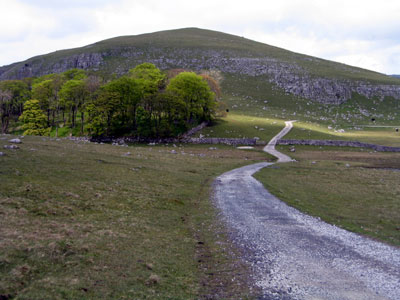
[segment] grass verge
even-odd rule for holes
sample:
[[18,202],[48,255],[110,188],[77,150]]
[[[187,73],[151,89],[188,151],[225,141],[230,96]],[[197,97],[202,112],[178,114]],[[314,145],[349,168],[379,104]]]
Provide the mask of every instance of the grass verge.
[[[252,293],[247,283],[248,275],[246,267],[233,258],[238,252],[227,241],[223,226],[216,221],[216,213],[209,199],[209,187],[214,177],[233,168],[266,159],[266,155],[258,151],[242,152],[233,148],[219,146],[215,149],[204,146],[140,146],[124,147],[36,137],[25,137],[19,150],[3,150],[7,155],[0,158],[0,299],[194,299],[211,297],[224,298],[250,297]],[[0,136],[0,147],[7,143],[10,136]]]
[[[296,147],[296,153],[289,154],[299,162],[276,165],[272,168],[266,168],[257,173],[255,177],[262,182],[269,191],[290,205],[310,215],[319,217],[327,222],[349,230],[369,236],[394,245],[400,246],[400,225],[399,221],[400,209],[400,153],[390,153],[362,152],[352,149],[325,148],[322,150],[318,147],[304,147]],[[278,147],[284,149],[287,153],[287,147]]]

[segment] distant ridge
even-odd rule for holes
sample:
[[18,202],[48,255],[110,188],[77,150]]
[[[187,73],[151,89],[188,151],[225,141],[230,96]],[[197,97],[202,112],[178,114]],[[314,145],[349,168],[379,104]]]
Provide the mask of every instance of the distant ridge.
[[232,76],[263,76],[270,82],[290,94],[323,103],[340,104],[351,98],[354,92],[369,98],[375,96],[382,98],[388,96],[400,99],[400,79],[375,72],[293,52],[233,35],[215,31],[196,28],[185,28],[132,36],[123,36],[105,40],[83,47],[58,51],[44,55],[34,57],[22,62],[18,62],[7,66],[0,67],[0,80],[39,76],[51,73],[59,73],[72,68],[81,68],[106,75],[114,73],[122,75],[138,64],[149,61],[164,70],[178,68],[197,70],[208,69],[216,69],[225,74],[232,74]]

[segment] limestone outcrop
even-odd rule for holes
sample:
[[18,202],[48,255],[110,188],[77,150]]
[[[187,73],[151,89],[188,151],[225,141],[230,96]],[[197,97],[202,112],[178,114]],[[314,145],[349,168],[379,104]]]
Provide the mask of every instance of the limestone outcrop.
[[78,68],[94,70],[106,70],[120,74],[124,74],[136,65],[145,62],[151,62],[161,69],[181,68],[194,70],[211,69],[217,69],[225,73],[253,76],[266,76],[267,80],[281,88],[288,93],[301,97],[328,104],[340,104],[351,98],[353,92],[370,98],[375,96],[381,98],[388,96],[400,99],[400,85],[392,85],[374,84],[364,81],[353,81],[344,79],[316,77],[295,62],[279,60],[267,56],[257,57],[250,53],[246,55],[235,51],[191,48],[161,48],[153,47],[145,48],[125,47],[99,52],[90,52],[87,48],[84,53],[49,59],[42,56],[29,60],[24,63],[18,63],[0,68],[0,80],[37,76],[52,73],[59,73],[72,68]]

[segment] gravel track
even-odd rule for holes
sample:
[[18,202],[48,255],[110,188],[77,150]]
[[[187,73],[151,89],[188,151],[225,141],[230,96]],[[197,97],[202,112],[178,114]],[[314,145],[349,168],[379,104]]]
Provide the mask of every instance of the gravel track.
[[[272,165],[272,163],[258,163],[227,172],[217,178],[214,187],[215,201],[230,229],[235,242],[246,250],[246,259],[253,268],[255,282],[263,292],[261,299],[321,299],[338,300],[355,299],[366,300],[383,299],[400,300],[400,249],[383,244],[336,227],[304,214],[287,205],[269,193],[262,184],[252,177],[254,173],[265,167]],[[275,137],[266,148],[276,154],[274,147],[267,147],[290,130],[292,122],[287,122],[284,131]],[[291,161],[290,157],[278,154],[278,161],[284,162]]]

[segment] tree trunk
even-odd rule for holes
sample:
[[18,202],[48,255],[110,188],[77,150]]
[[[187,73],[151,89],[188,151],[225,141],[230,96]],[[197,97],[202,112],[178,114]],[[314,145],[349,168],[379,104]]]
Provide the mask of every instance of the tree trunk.
[[53,110],[52,113],[52,126],[55,126],[55,110]]
[[72,108],[72,121],[71,119],[72,123],[72,128],[75,128],[75,119],[76,115],[75,108]]
[[47,126],[50,127],[50,109],[47,109]]
[[84,113],[85,112],[81,111],[81,132],[82,136],[84,132]]
[[2,119],[2,134],[7,134],[9,122],[9,120],[7,116],[3,116]]

